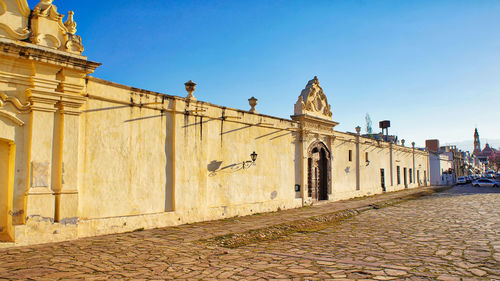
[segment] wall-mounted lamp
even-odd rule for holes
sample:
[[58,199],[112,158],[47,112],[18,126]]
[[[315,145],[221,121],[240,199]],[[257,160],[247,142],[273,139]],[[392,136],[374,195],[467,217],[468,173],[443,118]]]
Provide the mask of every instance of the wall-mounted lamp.
[[255,151],[250,155],[253,162],[255,162],[257,158],[258,155]]
[[242,167],[243,169],[247,169],[256,164],[255,163],[255,162],[257,158],[258,154],[254,151],[254,152],[250,154],[251,160],[252,161],[245,161],[242,163]]

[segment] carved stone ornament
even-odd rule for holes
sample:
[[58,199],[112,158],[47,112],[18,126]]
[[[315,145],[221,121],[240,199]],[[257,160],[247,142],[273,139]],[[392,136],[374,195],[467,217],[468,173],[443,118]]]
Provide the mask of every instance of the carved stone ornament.
[[8,38],[14,40],[24,40],[28,38],[30,34],[30,30],[28,28],[28,19],[31,11],[28,6],[26,0],[0,0],[0,38]]
[[30,109],[30,103],[24,104],[22,104],[20,100],[16,97],[10,97],[5,94],[1,92],[0,93],[0,117],[9,119],[11,121],[16,125],[19,126],[23,126],[24,122],[20,119],[13,113],[2,109],[8,103],[10,104],[16,113],[24,113],[29,111]]
[[295,106],[294,115],[300,115],[305,114],[321,118],[332,120],[332,114],[331,107],[328,103],[326,96],[320,86],[318,78],[314,76],[314,79],[310,80],[296,102]]
[[30,110],[30,108],[31,104],[29,102],[25,104],[23,104],[17,97],[7,96],[5,93],[1,92],[0,92],[0,108],[4,106],[6,103],[10,103],[14,108],[18,112],[26,112]]
[[53,3],[52,5],[53,0],[41,0],[39,4],[34,9],[32,13],[31,24],[32,30],[30,38],[30,41],[35,44],[40,45],[59,50],[77,54],[81,54],[84,50],[81,38],[75,34],[77,25],[74,19],[74,12],[70,11],[68,15],[68,18],[64,24],[62,20],[64,16],[57,12],[57,8]]
[[73,15],[74,17],[74,13],[73,11],[69,11],[68,16],[68,18],[64,24],[68,31],[68,33],[72,34],[76,34],[76,27],[77,25],[75,21],[74,20]]

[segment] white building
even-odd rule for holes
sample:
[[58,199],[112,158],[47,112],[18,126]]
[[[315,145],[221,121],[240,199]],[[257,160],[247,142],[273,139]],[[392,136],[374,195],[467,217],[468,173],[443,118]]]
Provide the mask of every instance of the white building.
[[453,162],[452,155],[448,153],[438,153],[430,152],[429,157],[430,177],[431,185],[451,185],[455,183],[455,174],[453,168]]

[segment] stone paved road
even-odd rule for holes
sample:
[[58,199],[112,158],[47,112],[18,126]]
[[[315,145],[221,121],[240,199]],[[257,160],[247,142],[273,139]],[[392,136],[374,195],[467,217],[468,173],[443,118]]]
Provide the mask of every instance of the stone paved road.
[[[206,279],[234,279],[238,280],[273,279],[318,280],[322,279],[343,280],[500,280],[500,189],[473,188],[469,185],[454,188],[446,192],[381,209],[368,211],[318,232],[297,233],[277,240],[258,243],[234,249],[219,248],[197,242],[181,228],[168,228],[125,234],[104,236],[62,243],[0,250],[0,278],[49,280],[60,279],[87,279],[91,280],[114,279]],[[205,224],[196,224],[189,227],[194,234],[203,229]]]

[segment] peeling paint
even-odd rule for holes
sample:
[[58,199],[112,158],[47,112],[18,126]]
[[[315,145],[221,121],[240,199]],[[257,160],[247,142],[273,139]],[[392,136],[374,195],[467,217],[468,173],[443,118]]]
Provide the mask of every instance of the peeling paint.
[[54,219],[52,218],[47,217],[43,217],[39,215],[31,215],[26,217],[26,221],[33,220],[31,221],[40,222],[47,222],[54,223]]
[[60,224],[66,225],[69,224],[73,224],[77,225],[79,220],[78,217],[75,217],[71,218],[67,218],[60,220]]

